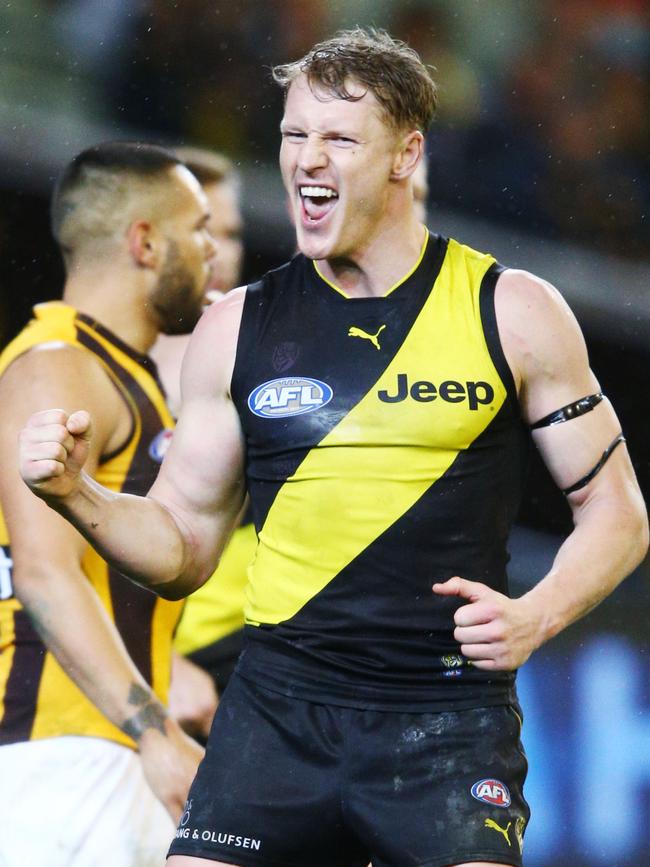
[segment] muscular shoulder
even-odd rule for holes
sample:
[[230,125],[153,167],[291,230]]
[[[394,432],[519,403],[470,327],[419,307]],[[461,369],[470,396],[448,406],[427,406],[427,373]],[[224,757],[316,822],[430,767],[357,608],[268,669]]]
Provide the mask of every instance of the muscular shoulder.
[[229,393],[230,382],[234,365],[240,326],[246,292],[246,287],[241,287],[227,293],[224,297],[210,306],[204,313],[194,331],[185,356],[182,373],[182,389],[184,402],[191,394],[203,393]]
[[528,407],[528,398],[538,383],[545,383],[544,393],[553,394],[552,401],[558,400],[558,390],[567,394],[567,401],[583,396],[580,392],[593,387],[593,378],[590,374],[585,342],[575,317],[558,290],[546,281],[526,271],[509,269],[500,276],[496,286],[495,302],[498,327],[503,348],[519,388],[524,417],[530,412],[537,416],[545,407]]

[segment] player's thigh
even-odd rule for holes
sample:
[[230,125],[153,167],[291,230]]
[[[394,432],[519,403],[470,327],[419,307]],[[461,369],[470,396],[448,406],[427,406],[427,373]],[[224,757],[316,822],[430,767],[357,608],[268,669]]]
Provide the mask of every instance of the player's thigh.
[[204,760],[200,766],[168,855],[207,859],[249,867],[280,865],[287,867],[365,867],[369,858],[344,820],[341,808],[341,793],[344,751],[340,709],[297,700],[262,688],[234,674],[224,695],[214,720]]
[[493,863],[519,867],[529,809],[522,795],[527,766],[520,740],[519,719],[513,707],[500,706],[441,713],[421,714],[395,713],[385,714],[359,713],[355,729],[355,774],[350,789],[348,819],[371,851],[373,867],[438,867],[443,864],[466,865]]
[[188,856],[182,855],[176,855],[168,858],[166,863],[167,867],[239,867],[239,865],[233,865],[229,863]]

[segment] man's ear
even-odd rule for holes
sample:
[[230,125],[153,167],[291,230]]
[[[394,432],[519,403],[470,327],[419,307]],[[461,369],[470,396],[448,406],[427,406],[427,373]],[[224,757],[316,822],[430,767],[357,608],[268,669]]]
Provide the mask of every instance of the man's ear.
[[402,180],[409,177],[415,169],[424,152],[424,138],[421,132],[416,130],[412,130],[401,139],[400,145],[394,159],[391,175],[391,180]]
[[141,267],[146,268],[155,268],[158,261],[158,245],[155,239],[155,233],[152,226],[148,221],[142,220],[135,220],[129,227],[127,233],[127,237],[129,252],[136,264]]

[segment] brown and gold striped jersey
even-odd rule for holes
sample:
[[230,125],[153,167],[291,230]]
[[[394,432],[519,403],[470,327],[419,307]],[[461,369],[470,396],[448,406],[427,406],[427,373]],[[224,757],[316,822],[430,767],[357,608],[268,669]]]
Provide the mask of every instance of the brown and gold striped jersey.
[[[60,301],[35,306],[33,319],[0,356],[0,376],[14,359],[38,345],[60,342],[93,354],[99,360],[127,406],[132,424],[127,440],[115,453],[103,455],[95,478],[110,490],[145,495],[153,482],[172,434],[173,420],[167,408],[153,361],[132,349],[102,325]],[[11,576],[11,546],[0,514],[0,713],[0,744],[71,734],[102,737],[132,746],[132,742],[87,699],[45,647],[13,591]],[[83,559],[83,570],[118,630],[134,663],[164,703],[169,685],[172,638],[183,604],[163,600],[112,570],[89,545]]]

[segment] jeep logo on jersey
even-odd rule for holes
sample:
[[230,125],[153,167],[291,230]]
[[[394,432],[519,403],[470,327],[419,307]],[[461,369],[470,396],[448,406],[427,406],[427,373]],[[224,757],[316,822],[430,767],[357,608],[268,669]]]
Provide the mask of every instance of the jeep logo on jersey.
[[271,380],[255,388],[248,397],[248,407],[255,415],[265,418],[279,418],[298,415],[316,410],[328,404],[334,395],[330,386],[321,381],[305,377],[290,377]]
[[164,429],[159,432],[149,445],[149,455],[156,463],[162,463],[168,449],[171,443],[173,432],[171,429]]
[[498,780],[488,778],[476,782],[471,788],[471,793],[474,798],[482,802],[498,807],[508,807],[511,802],[511,798],[509,790],[505,784]]
[[438,398],[448,403],[458,403],[467,401],[470,411],[476,411],[479,405],[491,404],[494,399],[494,390],[490,384],[484,381],[467,381],[463,383],[453,380],[444,380],[437,386],[428,380],[419,380],[410,384],[406,373],[398,373],[396,382],[391,391],[385,390],[378,391],[378,396],[381,401],[387,403],[395,403],[404,401],[409,396],[417,402],[431,402]]

